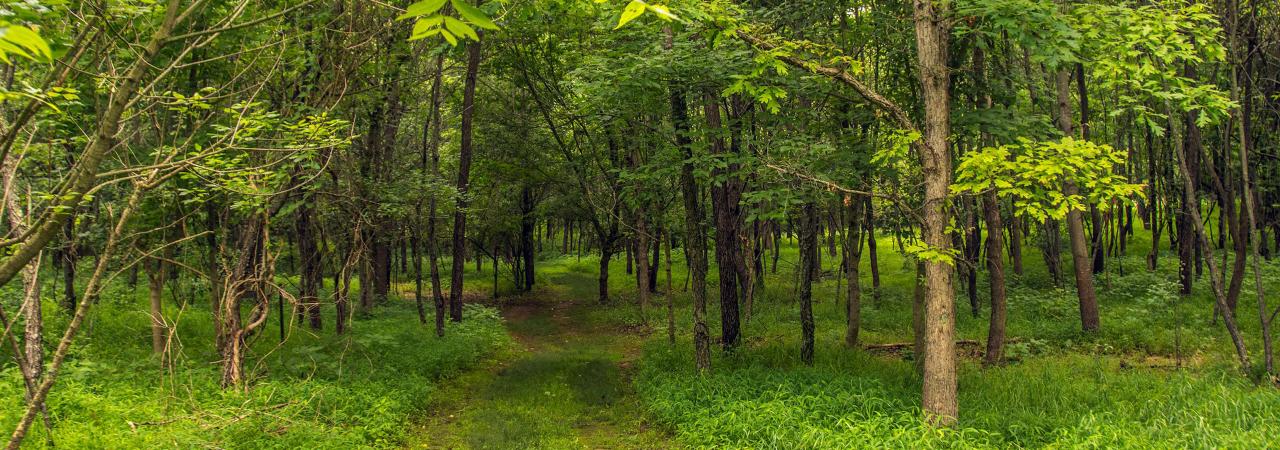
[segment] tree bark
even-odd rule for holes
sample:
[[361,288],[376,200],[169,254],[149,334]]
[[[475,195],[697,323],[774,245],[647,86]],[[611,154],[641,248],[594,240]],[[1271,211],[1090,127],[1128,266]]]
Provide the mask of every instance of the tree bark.
[[[669,91],[672,122],[675,130],[677,147],[683,152],[683,162],[681,167],[680,180],[683,204],[685,208],[685,244],[692,288],[694,329],[695,367],[700,374],[706,374],[711,368],[709,334],[706,323],[706,276],[707,272],[706,247],[700,192],[694,173],[692,146],[688,108],[683,87],[673,80],[669,87]],[[669,27],[666,31],[665,48],[669,50],[672,46],[673,34]]]
[[520,244],[523,274],[523,286],[518,287],[524,292],[531,291],[534,285],[535,271],[535,250],[533,239],[535,224],[535,202],[531,188],[527,185],[522,187],[520,200],[521,210],[521,239]]
[[802,210],[799,251],[800,255],[799,300],[802,337],[800,352],[800,360],[807,365],[812,365],[814,356],[814,321],[812,307],[812,289],[813,281],[816,276],[818,260],[818,219],[813,202],[809,201],[803,204]]
[[299,300],[312,330],[322,330],[322,319],[319,301],[319,293],[323,283],[322,263],[316,228],[314,223],[313,196],[307,193],[298,209],[298,219],[296,225],[298,256],[300,263],[300,291]]
[[476,84],[481,57],[481,41],[476,41],[469,44],[467,49],[468,59],[465,78],[460,128],[461,139],[456,186],[458,190],[452,241],[452,270],[449,302],[451,321],[458,322],[462,321],[463,282],[466,242],[465,236],[466,220],[466,211],[468,204],[469,179],[472,156],[473,125]]
[[148,284],[149,314],[151,321],[151,333],[153,354],[163,355],[165,351],[167,326],[162,314],[163,290],[166,279],[167,267],[163,259],[149,258]]
[[[1072,208],[1067,213],[1067,225],[1073,264],[1082,328],[1086,332],[1098,331],[1100,324],[1097,300],[1092,277],[1092,263],[1084,230],[1082,211]],[[1073,136],[1072,113],[1070,105],[1069,72],[1063,68],[1056,75],[1058,113],[1058,126],[1064,136]],[[1068,196],[1079,195],[1079,191],[1075,183],[1068,180],[1064,182],[1064,194]]]
[[846,199],[847,205],[845,209],[847,231],[843,245],[846,255],[846,272],[847,284],[845,345],[855,349],[858,345],[861,320],[861,290],[859,272],[862,250],[862,231],[864,227],[860,220],[863,215],[862,209],[866,203],[860,198],[855,199]]
[[[739,292],[738,276],[741,257],[738,220],[740,215],[738,211],[741,195],[737,163],[731,163],[723,169],[719,164],[712,171],[712,179],[723,180],[719,183],[713,183],[710,188],[715,228],[715,254],[718,272],[721,319],[721,343],[724,351],[731,352],[739,343],[740,338]],[[704,96],[704,112],[709,134],[710,150],[713,155],[726,155],[725,143],[720,135],[723,131],[718,96],[715,92],[706,92]]]
[[[948,144],[950,125],[950,82],[947,65],[949,32],[947,4],[930,0],[914,0],[913,5],[919,75],[921,81],[925,123],[922,143],[918,144],[925,181],[922,232],[924,243],[933,251],[948,254],[951,248],[945,229],[948,223],[947,204],[952,169]],[[954,292],[952,288],[952,265],[948,260],[933,259],[925,261],[926,289],[925,309],[926,347],[924,356],[922,400],[926,420],[940,426],[953,426],[958,416],[954,310]]]
[[1005,338],[1006,306],[1005,278],[1002,254],[1003,254],[1002,220],[999,208],[999,199],[993,189],[984,194],[983,204],[988,232],[986,242],[987,264],[990,280],[990,298],[991,306],[984,364],[998,364],[1003,358],[1003,345]]

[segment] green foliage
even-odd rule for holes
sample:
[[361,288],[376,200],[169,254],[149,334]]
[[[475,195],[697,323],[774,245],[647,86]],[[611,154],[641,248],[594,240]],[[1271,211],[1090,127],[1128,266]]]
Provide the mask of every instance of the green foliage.
[[958,36],[975,35],[980,37],[975,44],[985,47],[991,46],[991,42],[1011,41],[1028,50],[1028,55],[1032,61],[1054,68],[1079,59],[1081,32],[1073,27],[1060,11],[1058,3],[1052,0],[958,0],[951,12],[956,22],[955,32]]
[[[232,200],[232,208],[240,212],[260,211],[267,206],[272,194],[285,188],[292,180],[291,170],[297,167],[309,169],[309,174],[318,172],[321,164],[317,157],[321,150],[344,148],[355,138],[348,133],[349,124],[345,120],[332,118],[326,114],[310,115],[290,119],[268,109],[262,102],[244,102],[221,109],[226,121],[210,125],[211,138],[208,145],[195,144],[184,154],[188,159],[197,162],[188,170],[182,172],[179,177],[188,182],[179,188],[185,203],[201,203],[211,195],[228,194]],[[182,113],[200,112],[212,108],[199,93],[188,96],[170,92],[171,99],[167,104],[171,110]],[[158,159],[176,149],[160,146],[154,153]],[[264,158],[259,150],[265,148],[279,150]]]
[[[651,12],[664,21],[671,21],[678,18],[666,6],[658,4],[651,4],[642,0],[631,0],[624,8],[614,29],[620,29],[628,23],[644,14],[646,12]],[[596,3],[603,3],[610,0],[595,0]]]
[[17,55],[25,59],[40,62],[51,62],[53,57],[51,48],[38,32],[28,26],[11,23],[0,19],[0,60],[7,64],[13,64],[9,55]]
[[[1071,210],[1082,211],[1089,205],[1096,205],[1104,210],[1109,209],[1114,201],[1127,201],[1143,196],[1143,185],[1128,183],[1124,176],[1118,174],[1116,167],[1124,164],[1128,155],[1109,146],[1066,137],[1058,141],[1036,142],[1024,140],[1017,146],[987,147],[980,151],[970,152],[963,156],[956,170],[956,178],[951,188],[953,192],[979,192],[994,189],[1005,195],[1013,195],[1016,214],[1042,221],[1049,218],[1062,219]],[[1065,183],[1073,183],[1079,190],[1079,194],[1068,194]]]
[[489,13],[463,0],[449,0],[447,1],[459,17],[455,18],[441,11],[446,2],[446,0],[422,0],[408,6],[405,12],[397,17],[397,20],[416,19],[409,41],[418,40],[438,35],[452,45],[457,46],[459,37],[477,41],[481,39],[474,27],[490,30],[499,30],[498,26],[490,17]]
[[1090,3],[1081,4],[1073,10],[1074,27],[1082,33],[1090,60],[1088,66],[1102,88],[1116,93],[1120,107],[1110,112],[1113,118],[1127,113],[1159,134],[1163,134],[1167,117],[1160,108],[1153,109],[1151,105],[1173,104],[1176,111],[1200,111],[1197,126],[1205,126],[1222,120],[1235,105],[1221,89],[1186,76],[1183,65],[1224,61],[1226,52],[1220,38],[1221,30],[1215,15],[1206,3],[1166,0],[1154,5],[1133,6]]

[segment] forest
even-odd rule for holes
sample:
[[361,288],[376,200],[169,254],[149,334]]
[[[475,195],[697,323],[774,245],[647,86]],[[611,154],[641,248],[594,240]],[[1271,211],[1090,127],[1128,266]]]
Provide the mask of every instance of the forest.
[[1280,372],[1276,360],[1280,258],[1280,2],[1262,0],[0,0],[0,428],[9,433],[6,448],[446,448],[450,449],[887,448],[1273,448],[1280,444]]

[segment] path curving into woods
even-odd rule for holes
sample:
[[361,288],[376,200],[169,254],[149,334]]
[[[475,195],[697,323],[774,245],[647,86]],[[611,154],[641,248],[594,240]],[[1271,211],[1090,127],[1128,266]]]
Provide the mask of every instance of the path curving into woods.
[[490,363],[445,382],[414,432],[407,448],[490,449],[543,448],[630,449],[673,448],[670,435],[644,418],[643,408],[631,385],[634,362],[638,359],[644,336],[616,326],[594,322],[588,317],[591,306],[598,308],[591,296],[570,296],[557,293],[564,285],[558,285],[518,299],[505,300],[498,306],[517,345],[494,358]]

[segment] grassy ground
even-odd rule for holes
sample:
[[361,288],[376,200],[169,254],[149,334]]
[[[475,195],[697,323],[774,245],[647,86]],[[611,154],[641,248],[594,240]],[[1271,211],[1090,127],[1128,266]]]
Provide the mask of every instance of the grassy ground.
[[[644,448],[1195,447],[1267,448],[1280,433],[1280,392],[1240,376],[1222,325],[1214,323],[1205,279],[1190,297],[1177,296],[1175,258],[1164,243],[1160,270],[1148,273],[1142,260],[1151,243],[1138,235],[1128,257],[1108,259],[1108,272],[1098,277],[1103,331],[1081,334],[1073,289],[1050,284],[1036,248],[1024,248],[1027,275],[1010,280],[1008,361],[997,367],[982,367],[971,351],[960,363],[960,427],[932,430],[919,422],[919,380],[911,352],[874,352],[843,347],[843,287],[834,275],[836,259],[823,251],[825,279],[816,286],[817,360],[811,368],[799,364],[794,242],[784,246],[743,330],[744,344],[732,354],[714,351],[712,374],[700,377],[692,372],[690,301],[683,261],[674,261],[673,291],[656,296],[643,316],[635,302],[635,279],[626,274],[622,257],[612,266],[609,304],[597,303],[595,256],[545,256],[538,264],[537,290],[514,296],[505,266],[498,276],[499,299],[480,301],[492,293],[492,266],[478,272],[468,263],[467,298],[488,306],[468,307],[468,319],[440,340],[418,324],[411,303],[399,299],[356,321],[349,336],[316,335],[286,325],[287,342],[280,344],[275,319],[257,336],[250,362],[254,380],[252,391],[219,390],[208,312],[192,299],[203,298],[198,290],[181,285],[166,294],[166,315],[177,324],[174,346],[182,355],[166,370],[151,356],[144,293],[116,285],[102,297],[50,399],[52,435],[37,425],[29,442],[38,448],[48,435],[60,446],[74,448],[333,448],[406,446],[416,448]],[[882,288],[872,293],[867,259],[863,260],[863,341],[867,344],[909,342],[913,264],[891,250],[892,240],[880,240]],[[979,286],[980,312],[972,315],[959,285],[957,328],[960,339],[986,340],[986,276]],[[21,408],[21,385],[14,367],[2,368],[0,425],[11,426]],[[1258,321],[1251,283],[1246,283],[1239,319],[1258,362]],[[713,335],[719,331],[715,270],[711,271],[708,314]],[[670,299],[676,308],[678,342],[666,343],[665,306]],[[1280,266],[1269,263],[1263,273],[1268,292],[1280,292]],[[58,330],[66,323],[48,301],[48,328]],[[407,298],[412,286],[401,278],[394,291]]]
[[[1051,285],[1034,248],[1026,248],[1027,276],[1015,279],[1011,288],[1009,360],[1001,367],[983,368],[971,352],[961,362],[961,427],[935,431],[919,422],[919,381],[910,351],[887,353],[848,349],[842,346],[843,304],[833,276],[818,284],[815,296],[818,331],[818,360],[812,368],[798,364],[798,311],[794,299],[794,246],[785,246],[745,329],[745,345],[733,354],[715,353],[713,374],[701,378],[692,372],[689,301],[682,261],[675,262],[674,295],[656,297],[643,317],[634,301],[634,278],[626,274],[621,260],[611,271],[611,304],[595,303],[596,258],[568,256],[540,261],[537,292],[498,299],[509,329],[520,345],[450,385],[416,431],[412,446],[434,448],[667,448],[673,446],[726,448],[1005,447],[1266,447],[1280,430],[1280,395],[1272,388],[1254,386],[1236,371],[1225,333],[1210,320],[1209,300],[1202,291],[1185,298],[1177,296],[1171,257],[1166,257],[1161,271],[1147,273],[1138,257],[1109,260],[1110,272],[1099,277],[1104,329],[1097,336],[1080,333],[1073,290]],[[863,337],[866,343],[910,342],[911,265],[882,241],[882,290],[865,296]],[[985,340],[986,285],[981,286],[982,311],[971,316],[962,289],[957,323],[961,339]],[[675,300],[679,341],[673,346],[666,343],[663,307],[668,298]],[[716,292],[712,289],[709,315],[713,333],[718,331]],[[1241,315],[1241,323],[1256,343],[1256,319]],[[834,271],[835,259],[825,254],[825,270]],[[511,290],[501,273],[499,291]]]
[[527,449],[610,448],[672,448],[669,436],[645,420],[643,407],[635,393],[631,380],[644,338],[644,330],[591,319],[589,313],[597,307],[593,278],[571,270],[569,264],[553,264],[541,270],[540,277],[549,284],[529,294],[498,300],[508,329],[518,344],[495,358],[487,366],[451,381],[436,399],[429,415],[422,419],[408,447],[423,448]]
[[[1148,273],[1141,258],[1151,243],[1141,238],[1131,243],[1131,257],[1108,259],[1109,272],[1098,277],[1103,331],[1090,335],[1081,333],[1074,290],[1051,285],[1035,248],[1024,249],[1027,276],[1013,279],[1009,301],[1009,361],[998,367],[982,368],[977,358],[979,351],[967,352],[960,362],[960,426],[952,430],[932,430],[920,423],[919,380],[910,351],[887,354],[843,347],[843,305],[833,276],[816,286],[817,362],[810,368],[798,363],[799,319],[794,290],[794,248],[783,248],[777,273],[769,276],[751,322],[744,329],[745,345],[733,354],[715,352],[712,375],[700,378],[692,370],[686,293],[676,292],[681,340],[674,346],[652,338],[641,361],[636,385],[651,415],[688,446],[725,448],[1112,447],[1269,447],[1280,434],[1280,391],[1264,382],[1259,387],[1239,373],[1225,330],[1213,320],[1207,280],[1200,279],[1192,296],[1177,296],[1175,259],[1165,246],[1161,269]],[[864,343],[912,342],[910,325],[913,266],[889,249],[891,242],[881,240],[883,285],[878,301],[864,295]],[[957,325],[959,338],[985,342],[987,290],[979,283],[980,313],[970,315],[966,296],[959,285]],[[1241,296],[1240,321],[1257,363],[1260,344],[1252,286]],[[1268,265],[1264,273],[1269,292],[1280,290],[1280,267]],[[713,335],[718,332],[714,290],[709,313]],[[834,270],[834,258],[824,254],[826,271]],[[613,320],[627,321],[627,313],[615,310]],[[864,257],[863,286],[870,284]]]
[[[274,308],[270,320],[253,338],[246,366],[251,380],[246,390],[221,388],[208,308],[196,303],[208,298],[182,284],[166,294],[166,318],[173,322],[173,363],[165,368],[151,352],[145,287],[135,290],[121,284],[112,286],[93,310],[49,397],[50,431],[38,420],[26,442],[28,448],[248,448],[384,448],[402,445],[408,435],[408,424],[435,397],[440,381],[460,374],[512,344],[495,309],[479,306],[467,307],[463,324],[450,324],[446,338],[436,338],[429,327],[420,326],[411,304],[398,298],[353,322],[347,336],[334,336],[332,311],[323,319],[327,330],[319,335],[286,321],[282,343]],[[11,430],[24,407],[21,377],[11,363],[0,370],[0,428]],[[50,340],[65,327],[66,319],[48,299],[45,308]]]

